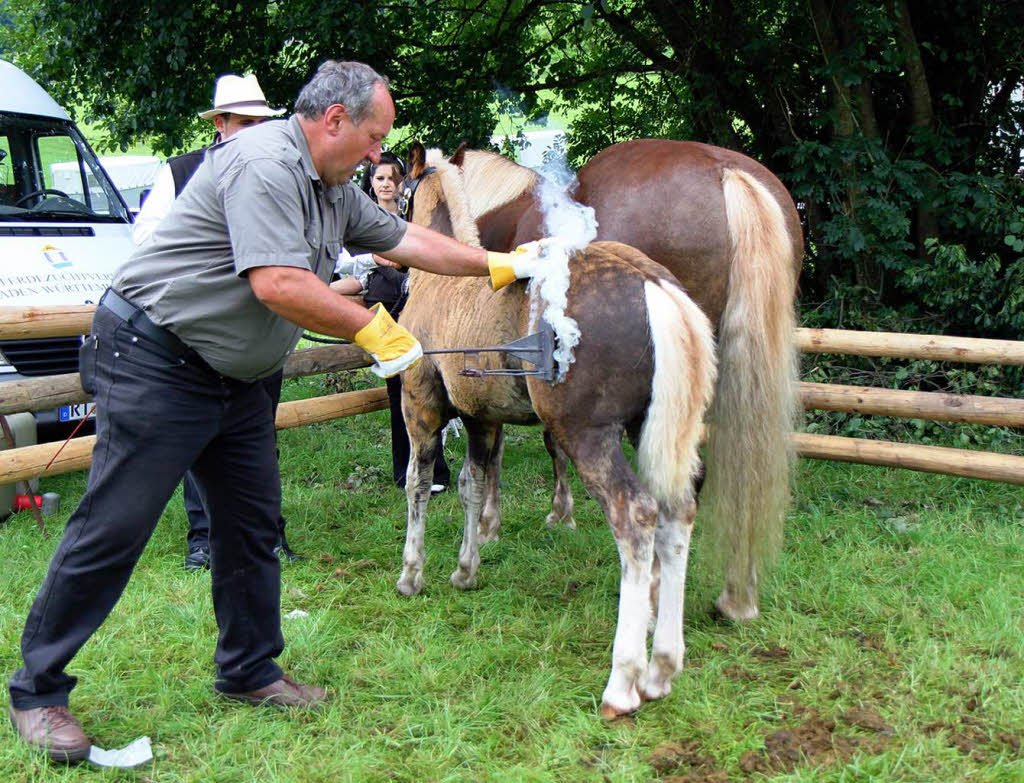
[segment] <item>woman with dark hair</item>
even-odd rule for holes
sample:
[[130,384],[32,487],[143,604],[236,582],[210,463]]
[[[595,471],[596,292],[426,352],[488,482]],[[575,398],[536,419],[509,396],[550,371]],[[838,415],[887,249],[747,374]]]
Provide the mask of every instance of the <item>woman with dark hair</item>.
[[[378,256],[368,255],[353,257],[353,275],[365,290],[363,297],[366,307],[379,303],[397,320],[408,296],[408,270]],[[389,152],[382,152],[379,162],[367,166],[363,174],[361,187],[382,208],[394,213],[400,212],[398,195],[405,172],[401,159]],[[390,408],[393,474],[396,485],[404,488],[410,452],[409,441],[401,409],[401,375],[396,375],[386,380]],[[450,482],[450,471],[445,460],[442,447],[437,453],[431,490],[433,495],[446,490]]]

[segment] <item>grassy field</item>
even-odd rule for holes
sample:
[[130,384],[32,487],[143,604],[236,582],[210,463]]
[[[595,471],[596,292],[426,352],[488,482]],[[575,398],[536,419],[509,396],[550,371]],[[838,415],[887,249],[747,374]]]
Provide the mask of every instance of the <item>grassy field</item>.
[[[715,622],[709,613],[718,585],[697,538],[688,584],[687,665],[670,696],[614,723],[602,722],[596,710],[609,668],[618,579],[617,555],[600,510],[577,486],[579,531],[543,527],[552,482],[539,430],[509,429],[503,480],[504,536],[483,549],[479,589],[464,594],[448,585],[462,531],[458,497],[450,491],[429,504],[425,594],[410,600],[395,594],[404,532],[404,496],[390,484],[386,412],[281,433],[285,508],[292,544],[309,559],[283,568],[283,615],[301,609],[308,615],[285,621],[284,666],[302,680],[328,685],[335,699],[320,715],[252,708],[218,699],[211,688],[215,631],[207,575],[183,572],[185,518],[179,496],[172,501],[121,602],[70,667],[81,679],[71,706],[100,747],[121,747],[141,734],[152,737],[156,758],[148,767],[128,772],[48,765],[8,734],[0,746],[0,780],[277,781],[717,781],[759,779],[795,781],[1024,781],[1024,506],[1019,488],[887,469],[802,461],[783,554],[763,586],[762,619],[742,627]],[[46,480],[63,498],[61,513],[49,520],[50,538],[41,539],[30,516],[17,515],[0,528],[0,555],[6,574],[0,608],[0,666],[6,674],[18,665],[21,626],[65,521],[84,485],[84,473]],[[288,397],[321,393],[317,381],[290,382]],[[461,465],[463,440],[447,446],[455,470]]]

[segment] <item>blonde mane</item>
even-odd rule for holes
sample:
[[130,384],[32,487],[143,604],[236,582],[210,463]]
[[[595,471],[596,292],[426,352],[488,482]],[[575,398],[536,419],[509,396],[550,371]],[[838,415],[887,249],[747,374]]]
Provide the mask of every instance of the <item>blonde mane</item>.
[[426,151],[425,162],[428,167],[433,166],[438,174],[443,198],[446,203],[455,238],[464,243],[477,247],[482,247],[475,219],[468,204],[466,189],[460,169],[450,162],[439,149],[433,148]]
[[511,201],[535,187],[540,177],[533,171],[495,153],[476,150],[466,150],[464,158],[462,174],[470,210],[474,218]]
[[492,152],[467,150],[464,154],[463,166],[459,168],[450,162],[441,150],[433,148],[426,151],[425,164],[435,168],[439,178],[441,193],[439,197],[445,199],[455,238],[467,244],[481,246],[476,220],[479,216],[513,200],[534,187],[540,178],[536,173]]

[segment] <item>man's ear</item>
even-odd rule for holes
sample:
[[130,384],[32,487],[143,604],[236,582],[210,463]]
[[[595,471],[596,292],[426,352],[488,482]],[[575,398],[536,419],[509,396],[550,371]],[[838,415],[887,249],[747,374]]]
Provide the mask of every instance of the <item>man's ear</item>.
[[346,107],[342,104],[331,104],[325,111],[323,117],[323,122],[330,131],[337,132],[340,128],[344,120],[348,115]]

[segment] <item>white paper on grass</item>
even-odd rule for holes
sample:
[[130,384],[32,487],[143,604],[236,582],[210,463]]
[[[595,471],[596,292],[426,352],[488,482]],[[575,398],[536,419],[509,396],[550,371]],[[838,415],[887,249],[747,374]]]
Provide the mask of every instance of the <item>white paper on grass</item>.
[[104,767],[133,768],[149,762],[153,759],[151,740],[147,735],[135,740],[123,748],[116,750],[105,750],[94,745],[90,749],[88,760],[94,764]]
[[569,261],[574,252],[582,249],[596,237],[597,223],[593,208],[581,205],[570,197],[568,190],[574,180],[563,159],[549,162],[539,189],[541,209],[545,219],[545,233],[548,238],[543,256],[546,260],[530,282],[531,305],[530,322],[536,325],[538,313],[551,325],[557,339],[557,347],[553,355],[558,367],[556,382],[563,381],[570,365],[574,360],[573,349],[579,342],[581,336],[577,322],[565,314],[570,276]]

